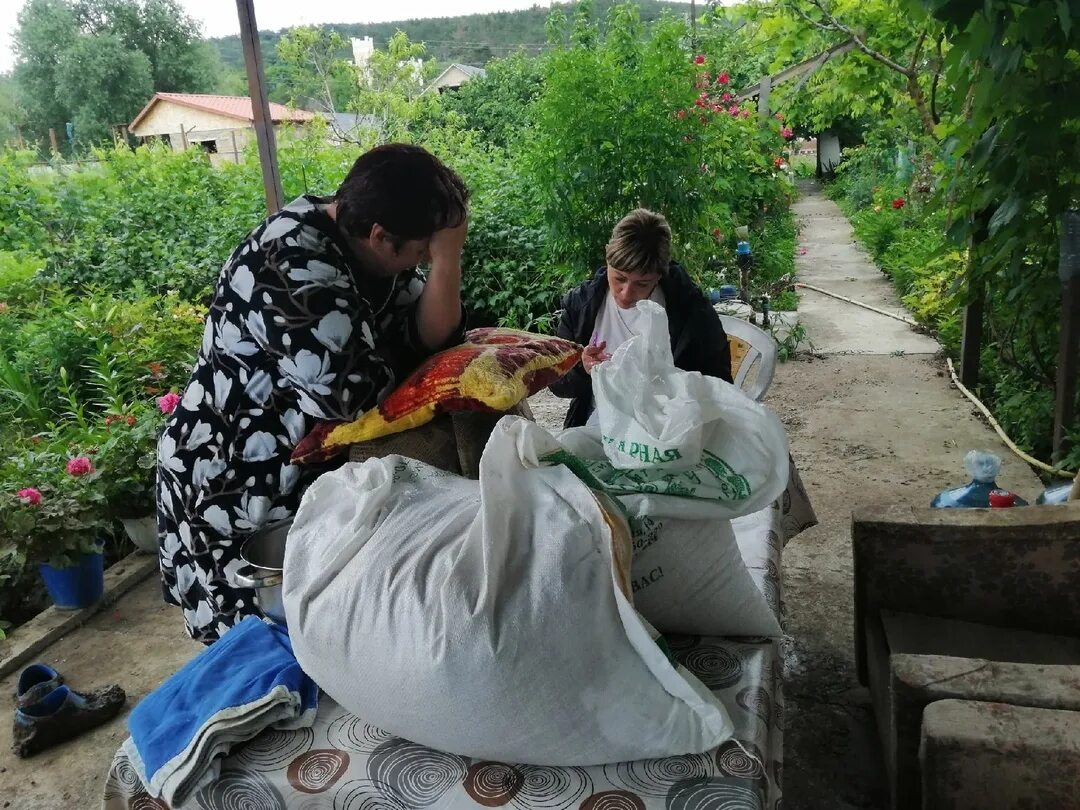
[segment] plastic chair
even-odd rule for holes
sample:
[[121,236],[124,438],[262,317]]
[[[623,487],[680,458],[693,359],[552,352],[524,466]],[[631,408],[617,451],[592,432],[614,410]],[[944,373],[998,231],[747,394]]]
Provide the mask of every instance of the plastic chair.
[[[773,379],[778,356],[777,344],[771,335],[754,325],[741,319],[725,315],[719,315],[721,323],[727,335],[732,359],[732,371],[735,385],[743,390],[749,396],[758,401],[762,400]],[[750,371],[756,365],[757,371],[750,386],[744,387]]]

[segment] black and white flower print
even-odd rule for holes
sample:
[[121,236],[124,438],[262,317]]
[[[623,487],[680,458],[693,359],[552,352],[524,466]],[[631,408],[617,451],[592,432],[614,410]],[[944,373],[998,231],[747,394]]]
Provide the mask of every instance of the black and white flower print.
[[291,450],[319,420],[351,420],[374,405],[428,353],[420,341],[415,316],[424,278],[416,269],[387,279],[373,279],[360,273],[334,221],[324,212],[328,200],[303,196],[260,225],[237,248],[222,269],[208,315],[198,359],[182,399],[163,432],[158,449],[158,521],[161,569],[166,600],[182,607],[190,635],[208,644],[246,615],[256,612],[252,591],[230,586],[229,575],[241,566],[239,551],[248,534],[267,523],[293,516],[306,487],[329,465],[290,465]]

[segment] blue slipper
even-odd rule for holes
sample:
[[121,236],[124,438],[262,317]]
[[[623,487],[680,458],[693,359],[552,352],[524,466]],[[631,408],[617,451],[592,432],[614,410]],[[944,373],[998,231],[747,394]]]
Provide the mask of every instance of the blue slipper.
[[71,739],[110,720],[120,712],[126,700],[126,694],[119,686],[111,685],[84,695],[73,691],[61,684],[37,703],[16,710],[13,731],[13,752],[20,757],[29,757],[52,746]]
[[40,701],[63,683],[63,677],[55,670],[47,665],[38,663],[27,666],[19,676],[15,700],[17,708],[24,708]]

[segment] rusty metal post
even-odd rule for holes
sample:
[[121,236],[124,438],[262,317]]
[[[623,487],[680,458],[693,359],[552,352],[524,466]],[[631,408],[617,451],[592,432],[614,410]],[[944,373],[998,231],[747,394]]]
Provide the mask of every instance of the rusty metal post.
[[254,0],[236,0],[241,32],[240,36],[243,49],[251,99],[257,141],[268,211],[273,215],[283,206],[283,192],[277,160],[276,143],[266,86],[254,9]]

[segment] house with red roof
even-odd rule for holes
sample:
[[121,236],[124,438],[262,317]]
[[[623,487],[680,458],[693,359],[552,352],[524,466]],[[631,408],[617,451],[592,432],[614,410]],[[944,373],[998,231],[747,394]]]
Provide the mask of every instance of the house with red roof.
[[[129,134],[144,140],[162,140],[178,152],[197,145],[210,154],[212,160],[236,161],[248,142],[255,138],[253,105],[249,97],[157,92],[128,126]],[[283,127],[301,126],[314,120],[316,113],[289,108],[283,105],[270,102],[271,118],[276,131]]]

